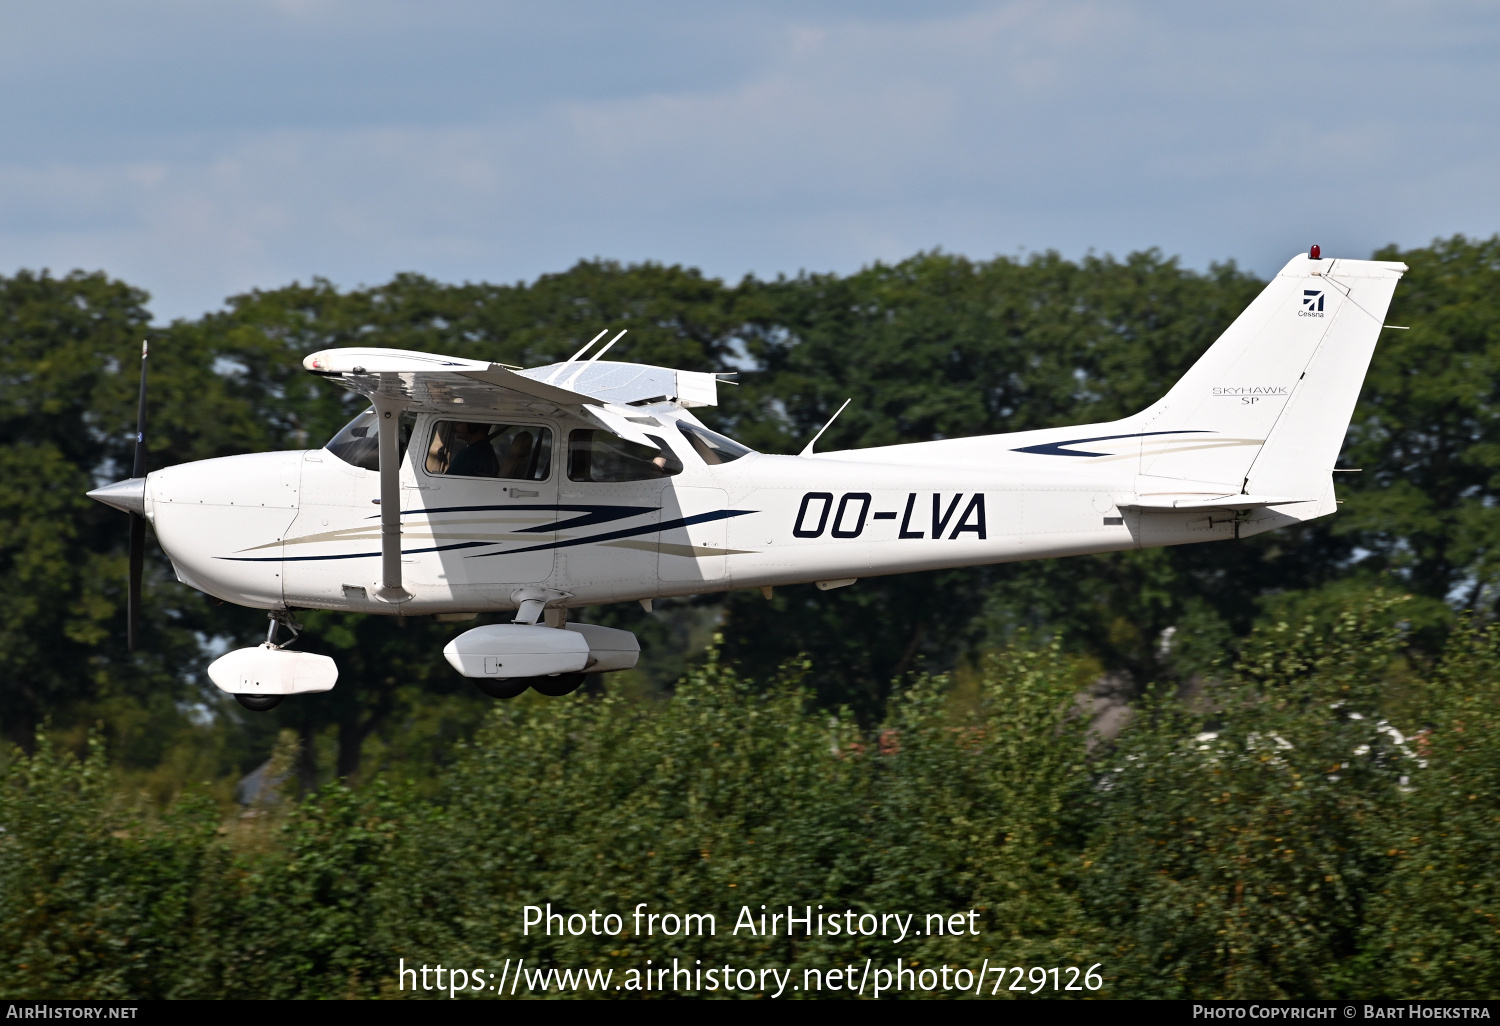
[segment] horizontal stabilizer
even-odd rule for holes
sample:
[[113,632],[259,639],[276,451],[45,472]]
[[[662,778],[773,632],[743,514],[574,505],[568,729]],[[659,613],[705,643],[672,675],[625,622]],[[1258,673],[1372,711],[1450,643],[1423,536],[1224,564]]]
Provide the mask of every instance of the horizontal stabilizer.
[[1197,494],[1172,495],[1167,493],[1141,497],[1134,501],[1120,504],[1120,508],[1152,512],[1211,510],[1248,510],[1313,501],[1317,499],[1259,496],[1240,494],[1228,494],[1216,497]]

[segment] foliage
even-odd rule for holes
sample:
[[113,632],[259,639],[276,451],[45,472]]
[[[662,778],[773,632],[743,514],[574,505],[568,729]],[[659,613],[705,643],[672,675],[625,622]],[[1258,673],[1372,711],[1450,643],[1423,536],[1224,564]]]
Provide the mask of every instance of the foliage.
[[1380,568],[1393,568],[1417,593],[1443,600],[1456,591],[1464,608],[1495,609],[1500,529],[1494,506],[1500,494],[1500,402],[1496,384],[1500,363],[1500,236],[1486,240],[1446,239],[1424,249],[1377,252],[1377,258],[1404,260],[1411,268],[1396,292],[1387,320],[1410,329],[1384,331],[1350,430],[1347,463],[1363,472],[1348,476],[1348,505],[1331,529],[1371,553],[1366,562]]
[[[0,993],[11,997],[254,997],[414,996],[396,982],[397,963],[497,968],[509,957],[531,965],[631,969],[687,958],[717,964],[823,967],[853,963],[1103,965],[1107,996],[1200,998],[1495,996],[1497,871],[1490,856],[1500,821],[1500,750],[1494,745],[1500,630],[1463,627],[1432,671],[1414,676],[1399,656],[1404,636],[1388,615],[1400,601],[1378,595],[1325,630],[1317,620],[1267,625],[1206,700],[1159,698],[1115,746],[1090,749],[1074,703],[1083,668],[1054,645],[997,652],[981,670],[979,701],[956,707],[945,679],[923,678],[894,697],[887,720],[871,732],[813,705],[798,664],[776,681],[756,686],[711,655],[660,704],[584,695],[501,703],[428,791],[380,782],[357,789],[334,783],[299,800],[274,795],[224,825],[201,798],[183,797],[161,813],[112,784],[99,748],[77,761],[42,742],[34,755],[14,758],[0,786]],[[979,936],[768,936],[733,932],[743,906],[758,917],[761,904],[884,913],[978,912]],[[615,938],[523,927],[524,907],[562,914],[620,913],[626,932]],[[707,936],[637,935],[630,915],[640,902],[648,913],[714,913],[717,928]],[[1424,724],[1389,722],[1384,706],[1394,673]],[[291,772],[296,735],[285,732],[272,776]]]
[[1373,831],[1387,862],[1382,886],[1370,897],[1371,911],[1364,928],[1365,964],[1380,964],[1390,981],[1387,991],[1391,997],[1447,997],[1500,993],[1500,876],[1493,856],[1500,841],[1500,629],[1465,624],[1453,637],[1431,685],[1418,691],[1404,744],[1420,762],[1389,813]]
[[194,900],[205,880],[215,876],[209,842],[218,821],[215,804],[191,797],[180,799],[165,816],[155,817],[144,803],[112,789],[101,742],[95,741],[87,758],[76,761],[42,739],[35,754],[8,766],[0,796],[0,992],[12,995],[44,994],[60,998],[118,999],[162,993],[193,949]]
[[1090,893],[1105,914],[1127,984],[1145,994],[1227,999],[1335,994],[1346,985],[1368,994],[1367,984],[1339,976],[1354,948],[1363,902],[1378,867],[1367,833],[1390,803],[1399,776],[1414,769],[1390,735],[1380,709],[1380,686],[1398,640],[1378,599],[1363,610],[1350,611],[1326,632],[1312,619],[1296,627],[1280,621],[1255,637],[1232,683],[1213,689],[1199,711],[1162,702],[1150,710],[1155,727],[1126,735],[1101,776],[1103,821],[1093,846]]

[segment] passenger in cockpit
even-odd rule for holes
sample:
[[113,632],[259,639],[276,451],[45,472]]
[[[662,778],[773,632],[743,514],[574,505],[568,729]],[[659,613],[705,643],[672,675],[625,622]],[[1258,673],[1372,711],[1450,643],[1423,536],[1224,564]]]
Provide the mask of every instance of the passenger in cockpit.
[[504,461],[501,465],[498,477],[510,479],[525,479],[529,477],[529,466],[531,453],[533,446],[533,438],[530,432],[520,431],[512,438]]
[[497,476],[499,467],[495,452],[489,442],[488,425],[462,422],[455,424],[454,432],[456,440],[465,443],[463,448],[454,456],[446,473],[450,475],[493,478]]

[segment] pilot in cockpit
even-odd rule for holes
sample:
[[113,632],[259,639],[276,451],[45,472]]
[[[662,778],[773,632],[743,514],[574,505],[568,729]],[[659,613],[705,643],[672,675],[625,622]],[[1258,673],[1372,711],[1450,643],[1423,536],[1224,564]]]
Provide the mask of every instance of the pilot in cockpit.
[[453,458],[446,472],[449,475],[492,478],[497,476],[499,468],[497,458],[493,448],[489,443],[488,426],[484,424],[459,422],[455,425],[454,432],[456,440],[463,442],[464,446]]

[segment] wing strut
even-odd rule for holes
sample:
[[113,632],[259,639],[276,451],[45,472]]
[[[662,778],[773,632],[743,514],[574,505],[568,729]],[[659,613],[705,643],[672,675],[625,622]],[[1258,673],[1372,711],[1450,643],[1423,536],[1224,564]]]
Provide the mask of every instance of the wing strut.
[[406,403],[377,394],[371,397],[377,413],[381,520],[381,578],[375,591],[376,598],[396,604],[412,597],[404,588],[402,579],[400,465],[398,434],[401,416]]

